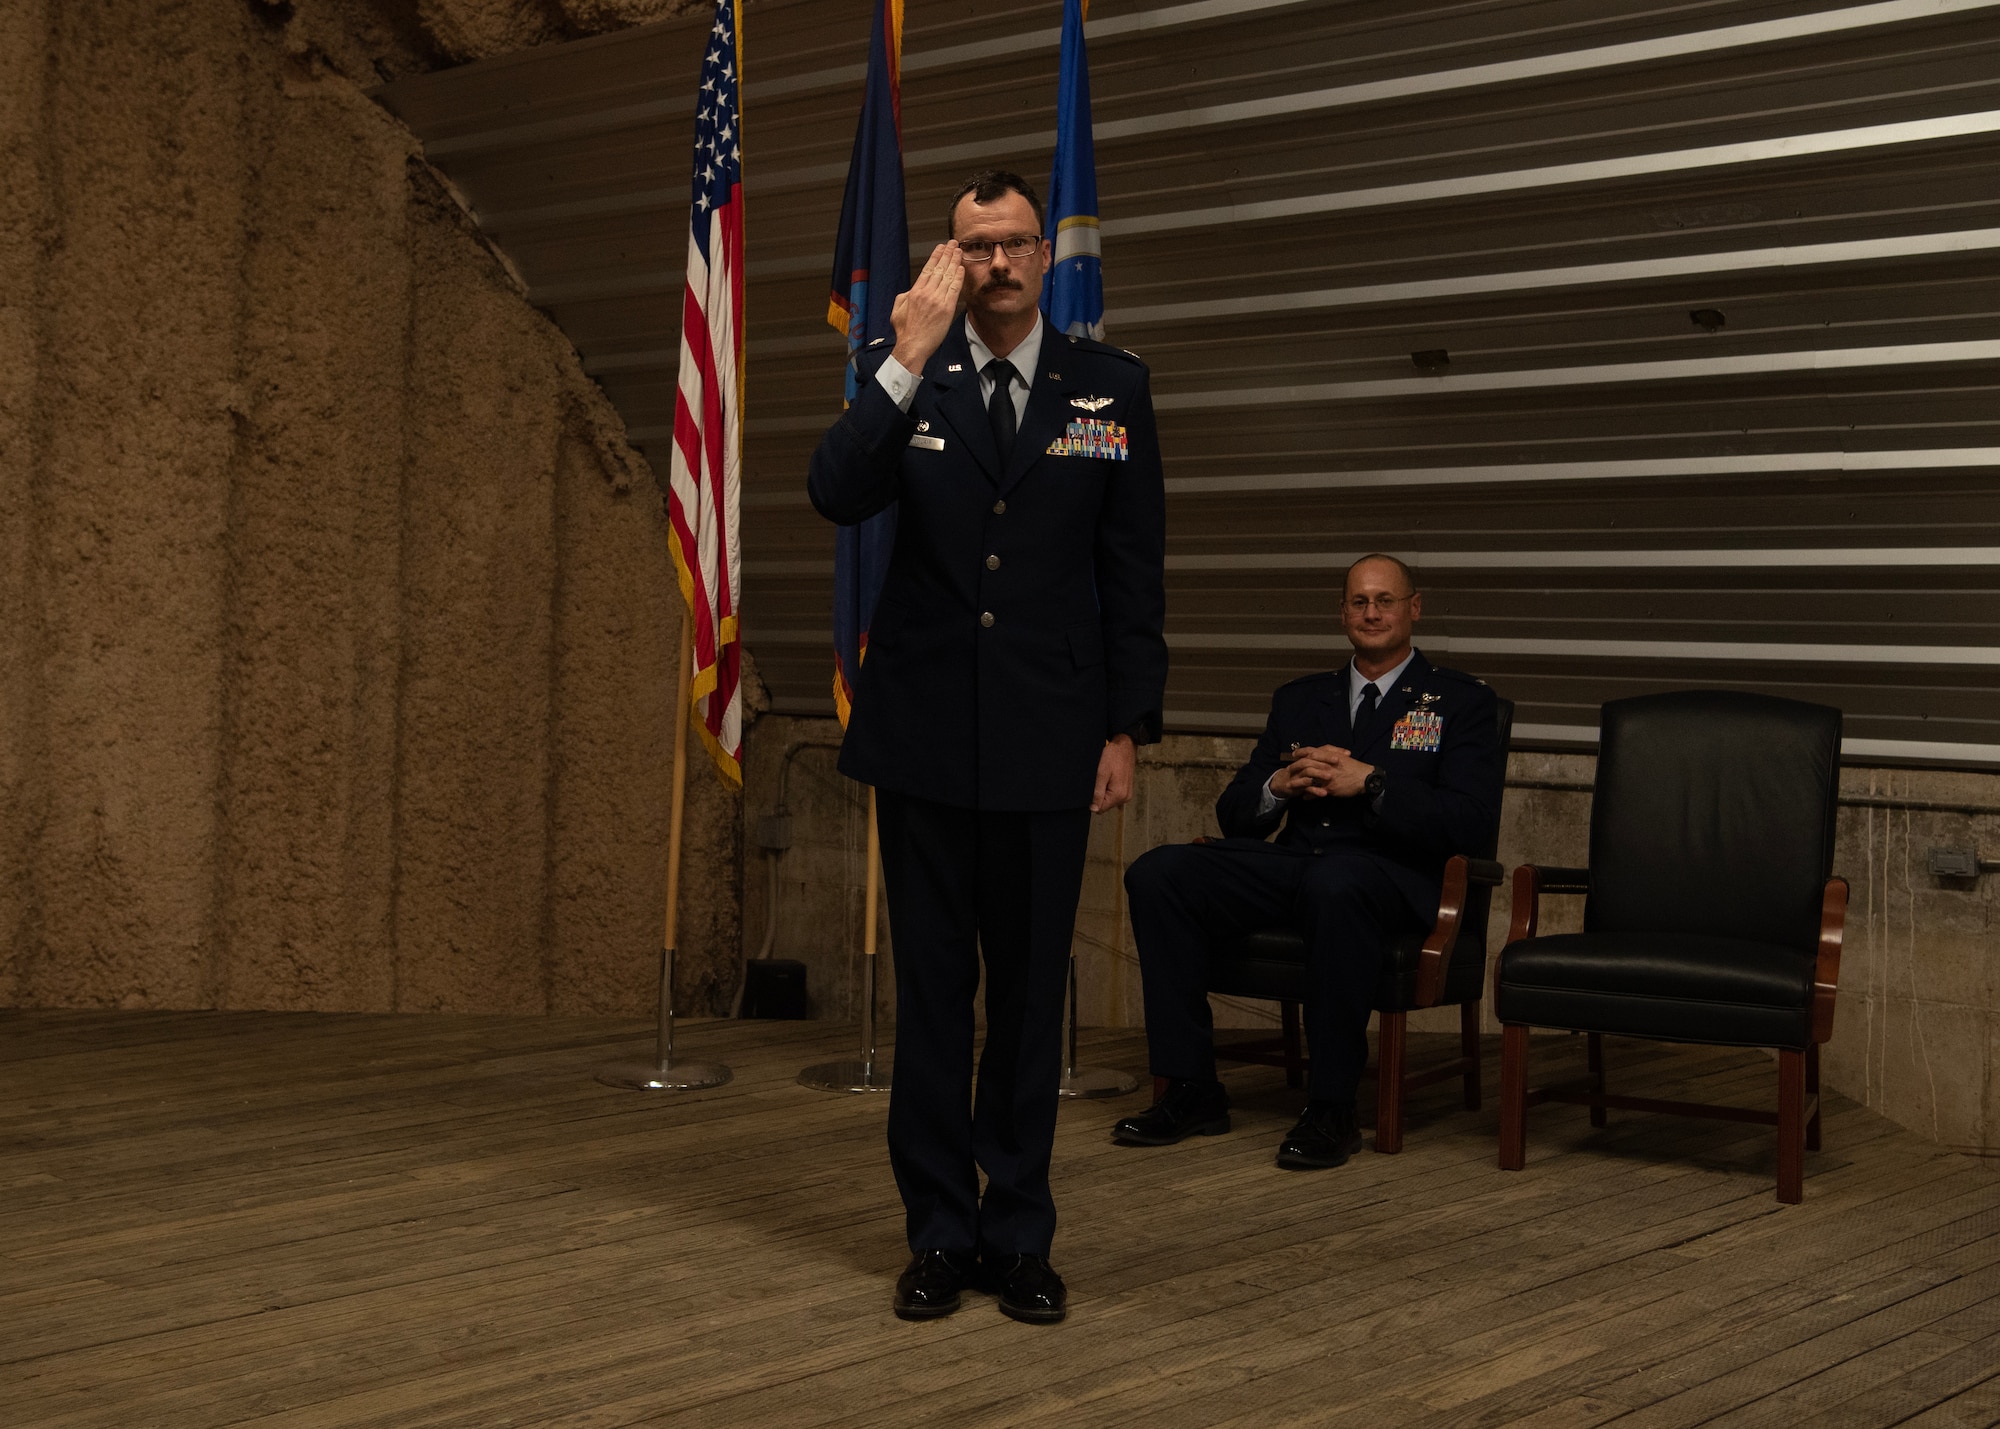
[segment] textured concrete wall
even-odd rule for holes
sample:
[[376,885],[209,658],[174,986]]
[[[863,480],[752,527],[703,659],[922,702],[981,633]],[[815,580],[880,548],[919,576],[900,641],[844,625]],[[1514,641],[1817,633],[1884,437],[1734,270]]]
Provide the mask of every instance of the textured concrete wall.
[[1988,858],[2000,857],[2000,777],[1927,771],[1850,770],[1844,775],[1837,866],[1852,884],[1837,1026],[1824,1063],[1834,1086],[1947,1146],[2000,1153],[2000,872],[1965,881],[1940,879],[1927,873],[1926,854],[1931,847],[1977,848]]
[[[207,0],[0,6],[0,995],[11,1004],[349,1009],[646,1011],[654,1002],[679,616],[657,486],[562,336],[528,305],[392,121],[343,72],[370,35],[336,28],[339,13]],[[683,1006],[717,1002],[737,956],[739,810],[697,750],[691,767]]]
[[496,56],[537,45],[590,35],[676,15],[692,9],[712,10],[713,0],[416,0],[416,15],[431,42],[450,60],[461,61]]
[[[1829,1085],[1947,1146],[2000,1154],[2000,916],[1995,874],[1963,882],[1934,879],[1924,869],[1930,846],[1981,847],[1989,858],[2000,854],[2000,775],[1856,768],[1844,771],[1835,871],[1850,879],[1851,899],[1835,1034],[1823,1061]],[[1143,1026],[1138,969],[1116,871],[1148,848],[1214,832],[1212,802],[1249,750],[1250,740],[1178,736],[1143,752],[1138,791],[1120,830],[1116,818],[1100,818],[1094,828],[1077,926],[1081,1008],[1085,1025]],[[800,754],[788,790],[796,847],[781,859],[776,953],[807,959],[815,983],[817,1017],[851,1017],[843,981],[858,939],[864,825],[860,791],[833,771],[831,751],[810,748]],[[1517,753],[1511,758],[1499,849],[1503,863],[1586,864],[1594,759],[1584,755]],[[764,720],[750,746],[746,816],[752,822],[772,806],[776,761],[792,743],[838,740],[833,721]],[[751,851],[745,881],[746,942],[754,948],[770,915],[761,855]],[[1217,998],[1218,1026],[1276,1027],[1275,1005]],[[1579,928],[1582,899],[1552,898],[1543,905],[1545,931]],[[1488,946],[1501,946],[1511,911],[1508,889],[1495,894]],[[1456,1029],[1455,1010],[1414,1014],[1412,1027],[1442,1032]],[[883,1020],[894,1013],[885,980]]]

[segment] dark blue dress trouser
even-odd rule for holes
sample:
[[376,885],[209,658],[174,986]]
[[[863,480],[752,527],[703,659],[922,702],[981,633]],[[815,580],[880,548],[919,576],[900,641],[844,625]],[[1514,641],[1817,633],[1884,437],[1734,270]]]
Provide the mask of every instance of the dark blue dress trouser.
[[1304,1018],[1311,1059],[1308,1094],[1313,1100],[1352,1101],[1367,1063],[1367,1027],[1385,958],[1396,939],[1422,927],[1392,875],[1371,854],[1334,845],[1317,853],[1245,841],[1161,846],[1137,859],[1125,873],[1131,916],[1141,967],[1151,1069],[1155,1075],[1195,1079],[1215,1077],[1211,1011],[1207,999],[1210,947],[1259,928],[1289,923],[1305,940],[1308,951]]
[[[1056,1220],[1049,1178],[1062,1058],[1061,1022],[1069,954],[1089,835],[1088,810],[1029,813],[974,811],[878,789],[878,824],[892,930],[897,989],[897,1026],[888,1134],[891,1163],[904,1204],[911,1250],[950,1249],[1048,1255]],[[974,1001],[984,956],[986,1038],[973,1091]],[[979,1172],[988,1179],[982,1200]]]

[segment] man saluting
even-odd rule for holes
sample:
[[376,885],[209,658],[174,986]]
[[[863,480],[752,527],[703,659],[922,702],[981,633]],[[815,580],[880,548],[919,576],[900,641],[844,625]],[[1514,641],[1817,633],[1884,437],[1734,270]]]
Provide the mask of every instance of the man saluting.
[[[1037,196],[1020,176],[992,170],[967,181],[951,201],[948,235],[892,310],[895,336],[857,353],[857,396],[813,454],[807,487],[816,510],[833,522],[854,525],[899,501],[897,540],[875,612],[838,767],[877,790],[881,852],[896,953],[897,1041],[887,1136],[913,1257],[896,1285],[895,1313],[917,1320],[952,1313],[970,1283],[990,1285],[1008,1315],[1035,1323],[1062,1319],[1067,1291],[1048,1259],[1056,1221],[1049,1176],[1061,1064],[1061,1007],[1090,819],[1131,797],[1137,744],[1158,740],[1164,684],[1164,490],[1146,367],[1127,352],[1046,329],[1036,303],[1051,256]],[[973,999],[984,954],[987,1038],[972,1091]]]

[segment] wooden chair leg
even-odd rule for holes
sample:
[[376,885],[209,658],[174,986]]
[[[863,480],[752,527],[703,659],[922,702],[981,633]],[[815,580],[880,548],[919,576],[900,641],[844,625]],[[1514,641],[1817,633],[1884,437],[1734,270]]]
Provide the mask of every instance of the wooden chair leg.
[[[1595,1032],[1586,1033],[1587,1041],[1587,1057],[1590,1087],[1593,1094],[1603,1094],[1606,1088],[1602,1035]],[[1606,1109],[1600,1106],[1594,1106],[1589,1109],[1589,1122],[1594,1127],[1605,1127],[1608,1119]]]
[[1281,1020],[1285,1059],[1286,1080],[1288,1088],[1297,1089],[1304,1087],[1304,1059],[1301,1041],[1300,1005],[1296,1001],[1284,1000],[1281,1004]]
[[1500,1102],[1501,1121],[1499,1144],[1499,1168],[1505,1170],[1521,1170],[1525,1161],[1526,1086],[1529,1030],[1526,1025],[1503,1024]]
[[1406,1013],[1384,1011],[1379,1014],[1377,1073],[1377,1108],[1375,1150],[1386,1155],[1401,1151],[1404,1114],[1404,1086],[1407,1032]]
[[1806,1053],[1797,1050],[1779,1049],[1779,1092],[1777,1170],[1777,1198],[1780,1203],[1796,1204],[1802,1201],[1803,1158],[1805,1146],[1804,1107]]
[[1819,1073],[1820,1047],[1816,1042],[1807,1047],[1805,1066],[1805,1092],[1813,1101],[1813,1108],[1806,1124],[1805,1137],[1806,1150],[1815,1151],[1821,1150],[1821,1115],[1819,1103],[1820,1083]]
[[1476,1000],[1460,1004],[1461,1022],[1461,1056],[1465,1063],[1463,1103],[1467,1110],[1478,1111],[1482,1106],[1480,1030],[1480,1003]]

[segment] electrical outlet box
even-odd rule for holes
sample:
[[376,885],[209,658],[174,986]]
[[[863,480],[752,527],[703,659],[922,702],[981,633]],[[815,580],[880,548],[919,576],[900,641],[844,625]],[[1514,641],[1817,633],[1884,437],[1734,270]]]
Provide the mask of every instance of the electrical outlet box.
[[754,836],[756,844],[763,849],[774,852],[783,852],[792,845],[792,819],[788,813],[774,813],[758,819]]
[[802,961],[790,959],[751,960],[745,964],[741,1016],[745,1018],[796,1020],[808,1018],[810,1004],[807,986],[807,967]]
[[1930,874],[1942,878],[1976,878],[1980,871],[1980,861],[1975,850],[1931,847],[1927,855],[1927,867]]

